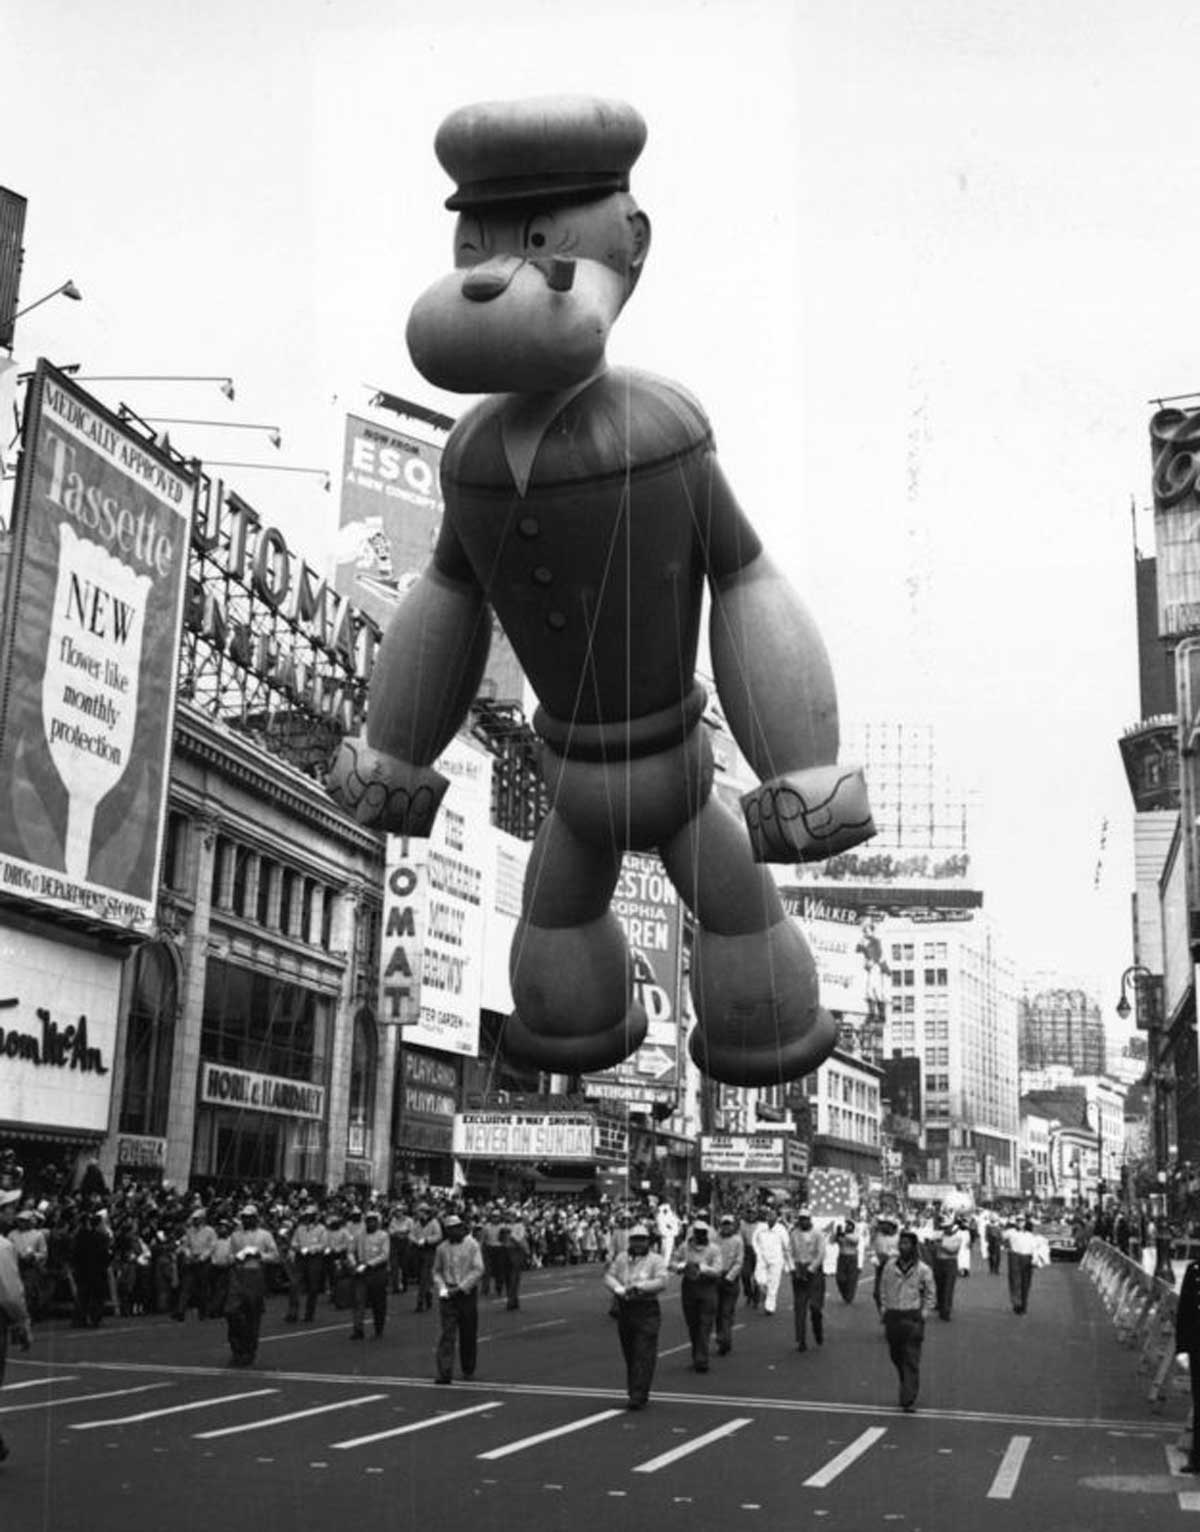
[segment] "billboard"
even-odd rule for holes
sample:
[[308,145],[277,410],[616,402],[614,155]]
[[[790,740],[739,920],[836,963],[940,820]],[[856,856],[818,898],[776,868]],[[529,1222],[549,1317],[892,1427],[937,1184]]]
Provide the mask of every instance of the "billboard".
[[23,254],[23,234],[27,202],[24,197],[4,187],[0,187],[0,347],[12,349],[15,317],[18,308],[20,279]]
[[793,1137],[779,1134],[756,1133],[747,1135],[702,1134],[700,1138],[700,1166],[702,1173],[713,1174],[786,1176],[798,1177],[807,1173],[809,1152],[806,1146]]
[[45,361],[38,363],[26,412],[0,648],[0,890],[136,932],[153,928],[185,587],[192,485],[172,464]]
[[863,920],[856,910],[837,905],[802,887],[787,890],[784,907],[803,933],[813,954],[819,975],[821,1004],[833,1012],[866,1014],[868,1009],[868,980],[873,975],[864,951]]
[[490,834],[492,756],[458,737],[435,764],[451,781],[428,840],[388,835],[382,910],[379,1014],[384,1023],[404,1028],[404,1043],[467,1057],[478,1056],[485,920],[493,844]]
[[649,1019],[646,1041],[630,1058],[611,1069],[582,1076],[584,1093],[596,1099],[648,1102],[677,1100],[682,1062],[681,1027],[682,907],[676,890],[655,855],[626,852],[611,905],[626,935],[632,964],[634,997],[641,1002]]
[[1200,631],[1200,538],[1196,537],[1200,499],[1197,492],[1197,475],[1200,470],[1200,409],[1159,408],[1150,421],[1157,577],[1158,633],[1160,638],[1173,639]]
[[[442,447],[390,426],[347,414],[335,578],[337,589],[385,629],[400,599],[416,581],[434,552],[443,514],[440,474]],[[521,702],[524,677],[507,639],[494,624],[490,654],[480,695],[492,702]]]
[[543,1114],[486,1112],[469,1112],[455,1116],[453,1132],[453,1153],[464,1158],[478,1157],[506,1160],[559,1161],[572,1160],[593,1161],[596,1156],[596,1123],[586,1114],[553,1113]]
[[458,1107],[459,1069],[456,1062],[405,1048],[401,1052],[400,1076],[396,1106],[396,1125],[393,1137],[396,1146],[403,1149],[443,1153],[451,1153],[453,1121]]
[[122,965],[120,958],[107,957],[43,937],[0,927],[0,1122],[9,1127],[27,1125],[99,1136],[108,1132]]

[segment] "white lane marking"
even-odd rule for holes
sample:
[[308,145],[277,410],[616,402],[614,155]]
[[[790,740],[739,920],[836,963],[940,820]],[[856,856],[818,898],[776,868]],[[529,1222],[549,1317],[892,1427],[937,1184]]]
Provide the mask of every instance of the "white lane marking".
[[[674,1347],[661,1351],[657,1354],[661,1357],[669,1356],[679,1352],[689,1350],[691,1345],[690,1341]],[[745,1328],[744,1323],[738,1323],[733,1326],[731,1334]],[[715,1353],[715,1344],[713,1349]]]
[[545,1442],[589,1427],[624,1414],[624,1410],[610,1409],[560,1427],[554,1428],[478,1455],[481,1460],[496,1460]]
[[345,1324],[334,1325],[311,1328],[306,1325],[300,1328],[281,1333],[264,1336],[260,1336],[259,1345],[267,1343],[342,1331],[349,1334],[349,1330]]
[[0,1408],[0,1415],[25,1411],[54,1408],[77,1403],[88,1403],[98,1400],[116,1397],[122,1397],[173,1386],[165,1381],[124,1389],[63,1398],[50,1399]]
[[351,1408],[388,1397],[383,1394],[373,1394],[331,1404],[311,1408],[240,1425],[225,1427],[202,1433],[196,1433],[195,1439],[208,1440],[274,1426],[346,1408]]
[[865,1431],[852,1443],[815,1474],[804,1481],[804,1487],[823,1488],[827,1486],[885,1435],[887,1427],[872,1427]]
[[142,1422],[164,1416],[187,1412],[277,1393],[278,1389],[266,1388],[240,1394],[221,1396],[127,1416],[72,1424],[69,1429],[82,1431]]
[[501,1401],[494,1401],[451,1412],[430,1417],[401,1426],[331,1444],[332,1450],[349,1450],[365,1445],[434,1427],[486,1411],[503,1407]]
[[5,1385],[5,1393],[11,1393],[17,1390],[70,1381],[78,1381],[78,1375],[66,1375],[34,1379],[19,1383]]
[[531,1299],[571,1292],[575,1290],[570,1287],[559,1287],[549,1289],[534,1291],[522,1294],[523,1298]]
[[525,1334],[542,1329],[567,1324],[565,1318],[557,1318],[502,1332],[491,1332],[477,1337],[477,1343],[480,1344],[498,1339],[505,1339]]
[[633,1472],[646,1474],[655,1472],[694,1452],[699,1450],[713,1442],[735,1433],[752,1422],[750,1417],[740,1417],[701,1436],[688,1441],[634,1468]]
[[1004,1499],[1011,1499],[1028,1450],[1031,1444],[1032,1437],[1018,1435],[1011,1438],[995,1477],[987,1493],[987,1498]]

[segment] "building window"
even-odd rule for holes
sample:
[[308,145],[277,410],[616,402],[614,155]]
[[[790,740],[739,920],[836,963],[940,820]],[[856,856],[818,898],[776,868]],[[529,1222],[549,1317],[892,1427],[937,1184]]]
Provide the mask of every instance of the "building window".
[[356,1158],[369,1157],[372,1152],[372,1127],[375,1109],[377,1044],[374,1018],[365,1006],[355,1015],[349,1088],[349,1111],[347,1131],[347,1154]]
[[161,1137],[166,1136],[175,1023],[178,1007],[178,969],[172,953],[163,942],[146,942],[134,957],[130,1007],[126,1030],[124,1079],[119,1124],[120,1132]]
[[164,840],[162,880],[167,889],[182,890],[186,888],[187,870],[187,859],[190,825],[187,816],[177,811],[171,811],[168,816]]

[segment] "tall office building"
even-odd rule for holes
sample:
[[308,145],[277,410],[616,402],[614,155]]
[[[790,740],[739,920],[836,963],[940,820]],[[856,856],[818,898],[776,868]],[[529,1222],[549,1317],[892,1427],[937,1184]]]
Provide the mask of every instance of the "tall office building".
[[1050,986],[1022,995],[1019,1004],[1019,1034],[1020,1066],[1022,1070],[1035,1071],[1055,1066],[1065,1066],[1075,1073],[1085,1075],[1104,1075],[1107,1065],[1104,1023],[1098,1002],[1082,988]]

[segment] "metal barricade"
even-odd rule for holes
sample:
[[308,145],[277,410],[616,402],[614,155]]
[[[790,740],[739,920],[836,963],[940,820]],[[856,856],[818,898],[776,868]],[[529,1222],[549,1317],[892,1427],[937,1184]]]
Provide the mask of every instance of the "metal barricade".
[[1117,1342],[1138,1352],[1137,1372],[1150,1377],[1148,1399],[1153,1411],[1160,1411],[1170,1392],[1189,1393],[1190,1387],[1186,1371],[1176,1364],[1175,1335],[1177,1296],[1172,1286],[1150,1275],[1135,1261],[1101,1239],[1092,1238],[1081,1261],[1081,1270],[1088,1275],[1113,1322]]

